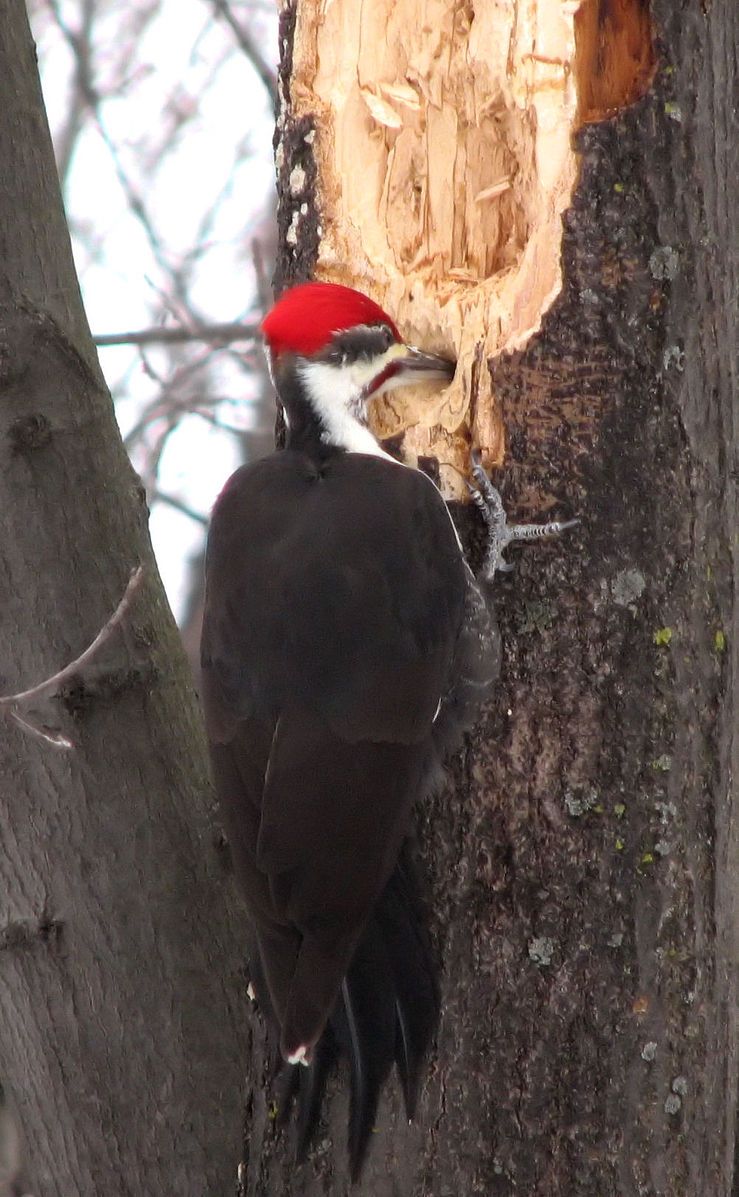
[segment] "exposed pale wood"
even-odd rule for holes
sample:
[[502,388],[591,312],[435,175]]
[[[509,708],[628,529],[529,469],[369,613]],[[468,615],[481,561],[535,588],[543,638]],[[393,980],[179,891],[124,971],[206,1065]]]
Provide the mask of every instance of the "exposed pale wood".
[[[481,447],[489,464],[503,460],[503,423],[488,373],[479,363],[527,343],[561,289],[561,218],[569,203],[578,168],[571,137],[576,124],[631,100],[648,80],[653,56],[648,18],[640,0],[609,0],[606,26],[599,18],[596,0],[571,3],[542,0],[461,5],[450,0],[332,0],[298,5],[290,89],[292,111],[314,119],[322,233],[316,269],[320,277],[362,286],[393,311],[408,338],[454,354],[460,362],[455,382],[443,393],[396,393],[376,404],[373,426],[383,438],[404,432],[405,457],[432,456],[439,460],[446,493],[460,495],[470,438]],[[301,225],[301,173],[290,178],[295,187],[294,234]]]
[[[291,92],[294,111],[315,116],[323,232],[317,266],[319,276],[364,286],[394,313],[409,339],[452,353],[461,361],[456,380],[444,394],[395,394],[375,410],[376,428],[385,437],[410,428],[405,438],[405,453],[430,455],[463,469],[470,434],[490,459],[501,460],[503,449],[501,415],[494,406],[489,374],[474,364],[525,343],[560,290],[561,214],[568,204],[578,167],[570,143],[578,102],[572,67],[575,53],[574,12],[551,3],[460,5],[449,0],[388,0],[365,5],[359,0],[299,4]],[[459,491],[460,476],[442,468],[442,478],[449,491]]]

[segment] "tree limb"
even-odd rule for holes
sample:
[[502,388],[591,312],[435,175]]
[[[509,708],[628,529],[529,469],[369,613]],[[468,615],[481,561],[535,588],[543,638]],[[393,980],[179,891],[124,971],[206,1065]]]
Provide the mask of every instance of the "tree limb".
[[268,93],[275,113],[277,112],[279,103],[279,96],[276,76],[262,56],[250,34],[234,17],[227,0],[213,0],[213,7],[217,15],[221,17],[229,26],[233,32],[240,48],[253,67]]
[[229,322],[221,324],[206,325],[193,328],[178,327],[174,328],[153,328],[117,333],[94,335],[94,342],[99,347],[105,347],[128,344],[141,345],[198,342],[232,343],[238,341],[253,341],[257,334],[257,326],[236,322]]

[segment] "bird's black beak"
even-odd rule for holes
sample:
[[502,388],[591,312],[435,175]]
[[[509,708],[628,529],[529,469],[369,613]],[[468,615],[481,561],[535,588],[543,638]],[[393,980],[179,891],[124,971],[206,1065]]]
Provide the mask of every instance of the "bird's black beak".
[[411,385],[428,381],[448,385],[454,376],[456,368],[456,362],[442,356],[425,352],[402,343],[392,346],[385,356],[385,364],[366,386],[362,396],[366,399],[399,386]]
[[420,350],[412,346],[405,345],[401,347],[403,351],[395,360],[397,364],[397,378],[410,383],[426,381],[435,381],[441,383],[450,383],[455,374],[456,362],[442,356]]

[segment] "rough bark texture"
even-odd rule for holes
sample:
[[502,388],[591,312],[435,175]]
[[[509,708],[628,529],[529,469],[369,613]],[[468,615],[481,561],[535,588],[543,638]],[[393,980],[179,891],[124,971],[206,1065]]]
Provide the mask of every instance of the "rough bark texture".
[[[185,660],[151,557],[143,493],[124,453],[81,307],[23,0],[0,0],[0,388],[0,693],[15,693],[54,673],[81,652],[115,609],[133,565],[144,563],[147,581],[125,625],[91,669],[36,713],[36,721],[63,730],[78,746],[66,753],[3,722],[0,751],[0,1082],[24,1137],[22,1191],[41,1197],[164,1196],[211,1197],[234,1189],[245,1041],[240,952],[243,939],[212,828],[212,803],[200,725]],[[4,1115],[0,1160],[0,1182],[9,1193],[14,1165],[7,1158],[13,1134]]]
[[[509,450],[500,479],[510,513],[530,518],[553,502],[584,517],[581,531],[565,543],[523,551],[513,578],[500,581],[498,602],[506,652],[500,688],[463,756],[454,762],[447,791],[420,814],[432,886],[436,943],[444,963],[442,1023],[418,1122],[405,1126],[397,1091],[387,1092],[360,1194],[444,1197],[459,1194],[544,1197],[729,1197],[734,1190],[737,1095],[737,669],[739,665],[737,440],[737,11],[734,0],[657,0],[653,7],[658,69],[648,95],[604,122],[587,124],[577,136],[581,175],[564,223],[562,292],[525,349],[488,362],[507,433]],[[346,1083],[334,1081],[323,1135],[306,1165],[295,1171],[289,1135],[277,1131],[264,1084],[267,1057],[260,1028],[252,1046],[244,1194],[341,1194],[349,1191],[345,1164]],[[291,171],[299,163],[308,180],[300,236],[282,255],[281,283],[307,277],[315,263],[320,239],[310,118],[288,110],[280,132],[283,235],[292,224]],[[283,88],[289,96],[294,12],[288,7],[282,26]],[[623,4],[601,3],[602,20],[617,20]],[[603,94],[594,89],[588,101],[595,116]]]

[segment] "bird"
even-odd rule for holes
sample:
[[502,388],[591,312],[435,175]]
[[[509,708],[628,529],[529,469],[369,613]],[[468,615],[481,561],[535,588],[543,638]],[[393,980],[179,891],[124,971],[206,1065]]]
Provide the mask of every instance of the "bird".
[[392,318],[372,298],[348,286],[313,280],[286,290],[261,325],[285,429],[284,448],[233,473],[214,504],[208,538],[202,648],[202,698],[214,780],[236,875],[251,918],[251,987],[278,1036],[280,1053],[289,1069],[284,1104],[298,1100],[298,1156],[304,1158],[318,1118],[326,1072],[337,1052],[350,1058],[349,1160],[352,1178],[361,1172],[381,1089],[396,1064],[408,1118],[414,1117],[424,1064],[439,1020],[439,984],[412,846],[414,807],[439,784],[442,765],[499,675],[500,647],[488,585],[515,530],[507,531],[480,463],[473,462],[472,496],[484,508],[489,534],[488,577],[478,579],[469,566],[443,495],[425,472],[394,459],[372,434],[367,418],[373,400],[395,387],[425,382],[447,387],[456,371],[453,359],[406,344]]

